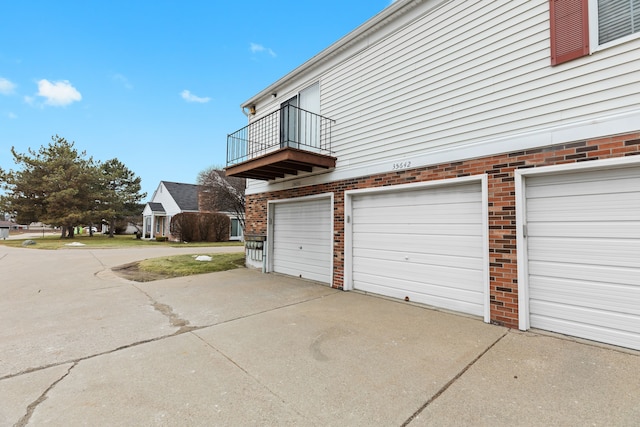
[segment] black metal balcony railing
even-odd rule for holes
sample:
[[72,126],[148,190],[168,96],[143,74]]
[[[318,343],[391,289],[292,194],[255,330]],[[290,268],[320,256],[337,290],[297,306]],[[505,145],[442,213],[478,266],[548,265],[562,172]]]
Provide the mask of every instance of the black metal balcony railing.
[[272,113],[227,136],[227,166],[233,166],[282,148],[295,148],[320,154],[331,155],[331,139],[333,120],[291,105],[287,105]]

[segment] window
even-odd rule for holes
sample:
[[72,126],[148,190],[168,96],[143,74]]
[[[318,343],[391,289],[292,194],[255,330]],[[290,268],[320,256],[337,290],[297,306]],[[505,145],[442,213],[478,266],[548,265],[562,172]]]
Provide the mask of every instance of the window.
[[597,44],[600,45],[631,35],[640,31],[640,0],[596,0],[594,7],[597,7],[597,18],[598,40]]
[[640,36],[640,0],[550,0],[551,64],[556,65],[590,54],[601,46],[618,41],[623,41],[629,37],[636,35]]
[[231,221],[231,225],[230,240],[241,240],[242,236],[242,227],[240,221],[236,218],[232,218]]

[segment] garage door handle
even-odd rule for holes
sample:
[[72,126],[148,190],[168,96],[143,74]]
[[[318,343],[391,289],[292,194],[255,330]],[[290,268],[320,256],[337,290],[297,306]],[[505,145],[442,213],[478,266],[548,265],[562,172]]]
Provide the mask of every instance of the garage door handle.
[[302,246],[300,246],[299,249],[302,250]]

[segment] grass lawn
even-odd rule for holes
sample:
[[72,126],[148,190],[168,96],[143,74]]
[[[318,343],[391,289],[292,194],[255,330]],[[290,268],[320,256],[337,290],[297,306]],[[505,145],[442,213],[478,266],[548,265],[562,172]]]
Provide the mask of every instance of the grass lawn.
[[[234,253],[205,254],[211,257],[212,261],[198,261],[194,259],[199,255],[181,255],[148,259],[112,268],[115,273],[127,279],[141,282],[145,282],[162,279],[229,270],[244,266],[245,258],[244,252]],[[96,234],[92,237],[84,234],[76,236],[72,239],[62,239],[56,234],[46,234],[42,236],[36,237],[14,238],[7,240],[0,240],[0,245],[15,247],[22,247],[24,240],[33,240],[36,244],[23,247],[29,249],[60,250],[111,249],[134,247],[174,247],[185,248],[208,247],[243,246],[243,242],[202,242],[192,243],[158,242],[154,240],[143,240],[131,235],[118,235],[111,239],[106,235]]]
[[[228,253],[189,255],[182,255],[149,259],[138,262],[139,271],[157,274],[167,277],[176,277],[207,273],[223,271],[233,269],[244,266],[245,256],[243,252],[239,253]],[[199,261],[195,259],[203,255],[211,257],[212,261]]]
[[[96,249],[105,248],[138,247],[203,247],[236,246],[242,246],[243,242],[206,242],[188,243],[166,242],[158,242],[154,240],[143,240],[131,235],[117,235],[112,238],[102,234],[96,234],[92,237],[85,234],[75,236],[73,239],[61,239],[58,234],[45,234],[44,237],[14,238],[10,240],[0,240],[0,245],[15,247],[23,247],[22,245],[25,240],[33,240],[37,244],[24,247],[27,248],[53,250],[62,249],[70,249],[75,250],[83,248]],[[75,247],[68,244],[80,244],[84,245]]]

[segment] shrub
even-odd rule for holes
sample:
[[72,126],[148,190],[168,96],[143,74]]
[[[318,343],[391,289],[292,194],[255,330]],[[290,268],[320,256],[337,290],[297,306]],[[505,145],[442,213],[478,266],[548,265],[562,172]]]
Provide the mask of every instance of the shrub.
[[170,226],[171,234],[178,238],[179,240],[187,242],[194,242],[203,241],[210,242],[225,241],[229,240],[230,220],[226,215],[218,213],[181,213],[172,218]]

